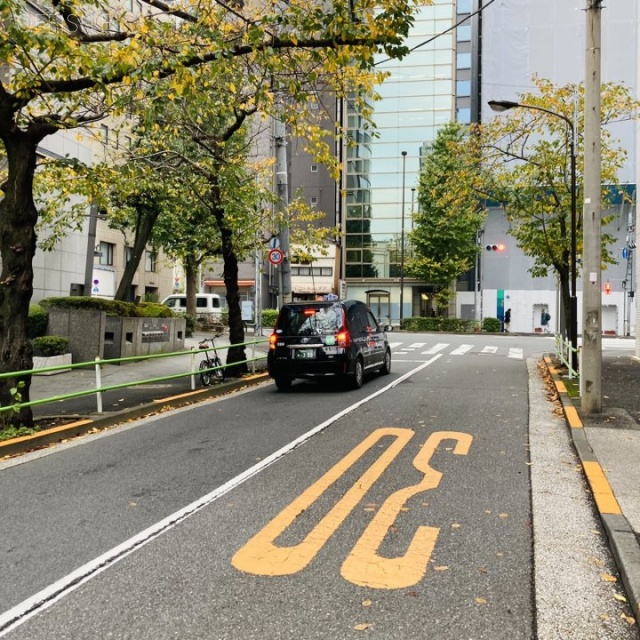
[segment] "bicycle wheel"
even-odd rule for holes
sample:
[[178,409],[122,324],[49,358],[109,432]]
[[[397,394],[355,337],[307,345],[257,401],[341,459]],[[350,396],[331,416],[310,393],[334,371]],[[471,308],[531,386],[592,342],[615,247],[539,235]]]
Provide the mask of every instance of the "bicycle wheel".
[[211,381],[211,371],[206,371],[212,366],[212,362],[206,359],[201,361],[199,368],[200,370],[200,377],[201,383],[205,386],[209,386]]
[[[219,381],[222,381],[224,377],[224,369],[219,368],[210,373]],[[217,367],[222,367],[223,365],[221,359],[217,356],[215,356],[212,362],[212,366]]]

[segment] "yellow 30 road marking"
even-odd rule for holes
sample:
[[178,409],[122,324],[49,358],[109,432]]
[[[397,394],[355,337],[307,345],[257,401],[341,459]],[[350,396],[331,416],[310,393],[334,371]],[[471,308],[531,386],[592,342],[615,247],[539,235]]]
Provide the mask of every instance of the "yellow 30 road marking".
[[[375,431],[279,514],[234,555],[232,562],[233,566],[242,571],[259,575],[288,575],[298,572],[308,564],[411,438],[415,434],[411,429],[383,428]],[[287,547],[279,547],[274,544],[275,539],[279,536],[337,480],[381,439],[390,436],[396,438],[382,454],[362,475],[307,536],[300,544]]]
[[[376,430],[280,513],[235,554],[232,560],[233,567],[248,573],[273,576],[290,575],[305,568],[414,435],[411,429],[384,428]],[[431,434],[412,463],[425,476],[418,484],[397,491],[387,498],[343,564],[341,572],[344,578],[358,585],[380,588],[402,588],[417,583],[424,575],[440,529],[420,525],[405,554],[397,558],[383,558],[377,552],[385,536],[408,500],[416,494],[437,487],[443,475],[428,465],[440,442],[447,440],[457,441],[453,451],[457,455],[467,455],[473,436],[464,433],[443,431]],[[301,543],[291,546],[277,546],[274,541],[332,485],[384,437],[394,438],[376,461],[371,465],[318,523]]]
[[435,488],[439,485],[442,474],[429,466],[429,462],[442,440],[456,440],[456,445],[452,452],[461,456],[468,453],[473,438],[469,434],[454,432],[436,432],[431,435],[414,460],[414,466],[425,475],[422,481],[417,484],[397,491],[387,498],[343,564],[341,571],[342,576],[349,581],[362,586],[390,589],[404,588],[416,584],[424,575],[439,532],[439,528],[423,526],[418,527],[405,555],[395,558],[385,558],[379,555],[378,551],[389,529],[408,500],[418,493]]

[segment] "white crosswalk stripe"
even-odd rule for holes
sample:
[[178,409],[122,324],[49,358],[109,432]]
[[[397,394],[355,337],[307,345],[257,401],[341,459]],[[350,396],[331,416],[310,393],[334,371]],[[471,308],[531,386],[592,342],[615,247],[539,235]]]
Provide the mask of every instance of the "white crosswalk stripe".
[[435,354],[449,346],[449,344],[447,343],[438,343],[429,349],[425,351],[422,352],[421,355],[435,355]]
[[[475,353],[481,355],[500,355],[501,346],[492,345],[486,345],[480,348],[469,344],[462,344],[450,351],[448,355],[462,355]],[[395,356],[405,356],[414,355],[415,350],[424,347],[428,343],[414,343],[408,344],[399,341],[388,343]],[[444,351],[451,346],[450,343],[438,343],[419,353],[420,355],[431,356]],[[523,348],[512,347],[508,349],[507,358],[523,360]],[[502,354],[505,354],[503,349]]]
[[465,354],[473,348],[473,345],[466,344],[462,344],[464,345],[461,345],[457,348],[452,351],[451,351],[450,355],[463,355]]
[[497,353],[498,347],[496,346],[486,346],[481,350],[481,354],[495,354]]

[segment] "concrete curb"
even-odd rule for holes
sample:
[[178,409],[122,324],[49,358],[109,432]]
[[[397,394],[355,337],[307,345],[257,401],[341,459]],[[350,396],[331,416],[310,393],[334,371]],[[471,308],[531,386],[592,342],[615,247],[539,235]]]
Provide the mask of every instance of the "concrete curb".
[[544,361],[556,387],[563,408],[563,412],[576,451],[579,457],[613,553],[628,599],[636,621],[640,621],[640,544],[622,511],[606,476],[589,443],[577,409],[568,394],[566,388],[549,356],[545,356]]
[[75,422],[45,430],[31,435],[0,442],[0,459],[21,454],[48,446],[72,438],[134,420],[159,413],[169,408],[177,408],[229,393],[237,390],[256,385],[268,379],[268,373],[262,372],[248,377],[221,383],[209,387],[164,398],[139,406],[111,413],[97,414],[79,419]]

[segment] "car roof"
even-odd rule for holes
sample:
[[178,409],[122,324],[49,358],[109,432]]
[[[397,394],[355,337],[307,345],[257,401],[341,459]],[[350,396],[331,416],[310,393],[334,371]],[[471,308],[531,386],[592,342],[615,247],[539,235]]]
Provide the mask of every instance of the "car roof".
[[350,299],[348,300],[322,300],[300,301],[285,303],[282,307],[301,306],[323,306],[321,307],[327,306],[340,305],[349,308],[357,304],[365,305],[365,303],[358,300]]

